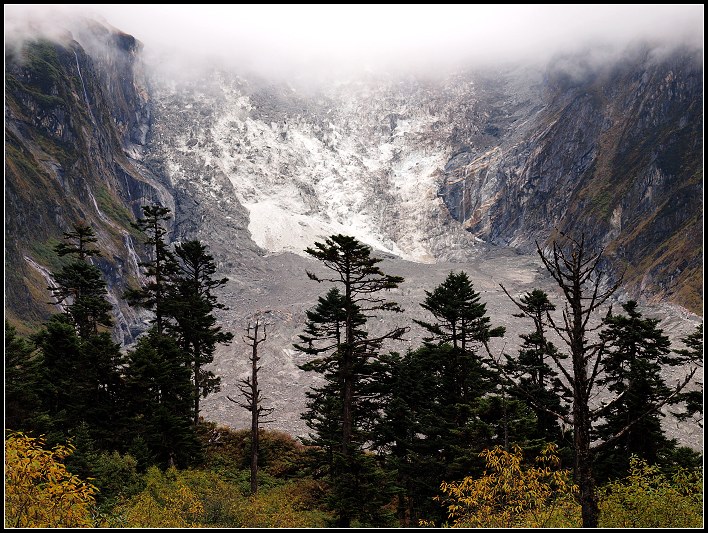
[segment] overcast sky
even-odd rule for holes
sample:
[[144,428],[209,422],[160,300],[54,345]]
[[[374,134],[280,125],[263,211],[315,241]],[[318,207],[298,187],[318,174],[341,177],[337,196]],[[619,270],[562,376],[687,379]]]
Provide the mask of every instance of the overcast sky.
[[[99,13],[111,24],[141,40],[149,57],[167,58],[181,56],[217,58],[264,71],[358,68],[382,69],[419,67],[426,69],[463,63],[515,59],[545,59],[559,51],[573,51],[589,45],[596,47],[611,45],[618,47],[642,38],[671,43],[684,42],[702,47],[704,5],[556,6],[552,5],[512,6],[449,5],[238,5],[232,6],[210,5],[118,5],[73,7],[83,14]],[[60,6],[11,6],[5,5],[5,25],[22,15],[55,27],[60,19],[54,11],[71,9]]]

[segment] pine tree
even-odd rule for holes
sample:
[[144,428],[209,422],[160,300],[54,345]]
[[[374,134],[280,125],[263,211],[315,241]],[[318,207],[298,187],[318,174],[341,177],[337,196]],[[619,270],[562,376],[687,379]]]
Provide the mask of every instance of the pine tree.
[[[597,382],[616,394],[616,398],[603,408],[604,422],[597,426],[597,435],[606,442],[616,435],[611,445],[604,447],[596,459],[596,471],[599,478],[620,477],[628,472],[630,459],[633,454],[654,464],[663,450],[675,447],[675,442],[667,440],[661,425],[662,415],[658,409],[652,411],[652,406],[658,405],[670,395],[671,391],[660,374],[662,366],[675,366],[681,362],[671,356],[670,341],[658,326],[659,319],[643,318],[636,301],[629,301],[621,306],[627,314],[609,315],[604,320],[604,328],[601,335],[606,345],[606,353],[601,364],[603,375]],[[636,417],[642,417],[633,424],[629,425]]]
[[[480,294],[475,291],[471,282],[464,272],[457,274],[451,272],[445,280],[431,292],[426,291],[426,300],[420,305],[432,314],[436,321],[431,323],[418,320],[414,321],[431,334],[425,340],[439,345],[450,344],[452,348],[449,358],[444,364],[444,374],[449,383],[450,401],[457,403],[460,407],[472,400],[480,397],[491,390],[491,374],[483,368],[482,359],[477,352],[493,337],[502,337],[505,331],[505,327],[490,327],[491,320],[486,314],[486,305],[480,301]],[[458,413],[458,425],[465,425],[467,414],[464,408]]]
[[[685,391],[677,395],[672,403],[681,403],[685,405],[685,410],[673,413],[679,421],[685,421],[691,419],[702,428],[703,406],[703,387],[701,382],[697,382],[698,387],[691,390]],[[681,339],[686,348],[675,351],[676,363],[682,365],[692,365],[703,368],[703,325],[701,322],[697,327],[695,332]]]
[[[546,315],[549,325],[568,347],[571,360],[567,368],[562,365],[558,357],[550,354],[564,381],[564,385],[572,398],[571,418],[558,413],[558,417],[573,426],[574,475],[579,491],[583,527],[598,527],[599,511],[593,462],[597,454],[609,449],[638,423],[677,397],[694,376],[697,367],[689,368],[685,377],[669,395],[653,397],[641,410],[632,413],[623,427],[617,426],[613,434],[601,442],[593,443],[593,425],[614,409],[613,404],[621,404],[623,396],[617,396],[608,404],[591,409],[590,401],[602,379],[601,370],[609,371],[607,386],[620,390],[626,355],[619,355],[604,362],[608,342],[612,340],[612,335],[604,334],[598,339],[592,333],[599,328],[589,321],[620,286],[621,278],[611,284],[605,284],[601,268],[602,252],[590,252],[582,235],[579,240],[561,233],[561,239],[553,241],[552,246],[546,252],[537,244],[537,251],[546,269],[562,291],[565,302],[561,321],[556,321],[550,313]],[[617,349],[617,354],[630,354],[631,347]],[[670,363],[661,356],[660,360]]]
[[414,351],[409,350],[403,357],[397,353],[383,354],[376,363],[377,393],[381,399],[381,415],[371,436],[372,445],[385,459],[386,468],[395,476],[396,515],[400,524],[404,526],[415,526],[420,519],[444,519],[439,506],[432,498],[439,493],[439,485],[446,467],[443,451],[443,434],[447,434],[451,427],[441,427],[445,422],[444,410],[440,401],[443,386],[437,363],[444,354],[438,346],[425,345]]
[[35,339],[42,355],[42,379],[41,384],[44,406],[49,415],[51,431],[64,435],[82,424],[87,424],[97,445],[108,447],[120,442],[118,408],[122,391],[121,371],[123,360],[119,345],[113,342],[108,332],[99,330],[113,325],[106,283],[99,268],[91,263],[102,254],[94,245],[97,239],[91,227],[79,222],[73,226],[74,230],[64,234],[65,242],[54,247],[59,256],[71,256],[71,261],[52,275],[57,286],[50,288],[57,302],[64,305],[64,315],[55,315]]
[[222,331],[221,326],[217,326],[214,311],[226,309],[224,305],[218,302],[214,291],[228,282],[227,278],[215,279],[216,266],[213,258],[199,241],[193,240],[175,246],[175,255],[179,262],[179,271],[166,306],[166,313],[174,317],[174,325],[167,324],[165,329],[176,334],[180,346],[189,356],[192,373],[194,408],[194,425],[199,422],[200,399],[220,390],[220,378],[210,371],[203,367],[213,361],[216,344],[227,344],[234,338],[232,333]]
[[322,277],[308,272],[309,279],[333,284],[342,290],[330,290],[325,298],[320,298],[315,309],[309,313],[304,333],[295,348],[315,358],[300,368],[324,374],[326,385],[312,392],[306,419],[316,430],[315,439],[322,438],[330,447],[330,477],[333,497],[331,501],[340,527],[349,527],[353,518],[382,521],[386,514],[377,514],[386,498],[386,485],[371,483],[374,479],[382,480],[383,473],[364,452],[367,432],[378,415],[377,403],[365,392],[373,379],[371,363],[377,358],[383,342],[388,339],[400,339],[406,329],[399,327],[391,329],[377,336],[370,336],[365,326],[368,319],[379,311],[400,312],[398,305],[380,296],[380,292],[396,288],[404,279],[384,274],[377,264],[382,260],[371,257],[369,248],[352,237],[341,235],[333,235],[305,252],[320,261],[334,274],[330,277]]
[[153,311],[155,315],[153,322],[156,326],[158,334],[163,334],[165,330],[165,323],[168,319],[169,295],[179,268],[174,255],[169,249],[167,238],[167,229],[163,226],[171,217],[169,208],[153,205],[143,207],[144,218],[138,220],[133,226],[144,233],[147,237],[145,243],[149,247],[152,259],[138,264],[145,269],[145,274],[149,280],[143,287],[127,291],[125,297],[130,304],[142,307]]
[[483,435],[492,433],[480,417],[481,399],[495,390],[497,381],[495,374],[483,364],[481,352],[491,338],[503,336],[505,328],[491,326],[491,320],[486,313],[486,307],[464,271],[457,274],[451,272],[445,280],[431,292],[426,290],[426,300],[420,305],[434,316],[435,322],[414,320],[431,335],[423,340],[431,346],[437,346],[439,358],[432,362],[441,380],[441,395],[437,400],[440,404],[441,418],[438,431],[443,437],[443,452],[448,470],[443,475],[447,479],[452,479],[480,463],[478,453],[484,446]]
[[[550,364],[554,358],[561,360],[567,358],[565,354],[560,354],[555,346],[548,340],[545,322],[545,315],[555,310],[555,305],[549,301],[547,293],[539,289],[534,289],[515,300],[502,286],[503,290],[522,312],[513,316],[520,318],[528,317],[533,321],[534,329],[531,333],[519,335],[523,341],[517,359],[506,356],[506,369],[509,375],[518,380],[518,387],[510,389],[511,394],[517,398],[528,403],[535,413],[537,420],[534,438],[540,442],[549,442],[560,444],[563,438],[558,419],[552,412],[567,414],[567,409],[564,404],[564,390],[558,378],[558,374]],[[530,398],[534,402],[527,402]]]
[[128,363],[125,376],[128,402],[127,411],[130,418],[130,440],[144,442],[153,460],[164,467],[172,465],[185,467],[199,457],[200,450],[192,424],[192,390],[188,360],[173,338],[157,333],[157,327],[153,327],[146,335],[140,338],[134,350],[128,352]]
[[[130,303],[152,310],[155,315],[152,328],[129,355],[126,376],[127,388],[130,395],[129,415],[132,421],[132,440],[143,443],[158,462],[165,466],[173,464],[188,465],[200,453],[193,424],[198,417],[194,410],[198,405],[198,394],[214,386],[200,369],[204,359],[213,354],[213,344],[219,333],[210,314],[214,304],[211,293],[212,260],[198,243],[188,245],[183,250],[183,271],[192,273],[179,278],[180,266],[167,241],[166,223],[170,218],[170,209],[156,205],[143,207],[144,218],[138,220],[134,226],[146,234],[146,240],[152,259],[139,263],[144,269],[147,280],[142,287],[127,291],[126,298]],[[197,371],[193,380],[193,369]]]
[[86,380],[81,379],[85,371],[81,348],[81,341],[69,316],[65,314],[54,314],[42,329],[31,338],[39,350],[41,358],[41,367],[38,390],[43,410],[48,414],[47,425],[43,430],[49,433],[48,438],[51,442],[59,442],[67,435],[70,429],[79,425],[83,419],[86,406]]
[[112,307],[108,301],[106,283],[99,268],[90,262],[92,258],[101,256],[100,251],[91,246],[98,241],[92,229],[81,222],[74,226],[74,231],[66,232],[63,237],[67,242],[58,244],[54,249],[59,256],[73,255],[73,259],[57,273],[52,274],[57,287],[50,288],[57,304],[63,304],[68,315],[74,323],[80,338],[98,334],[98,326],[111,327],[114,322],[110,314]]
[[42,363],[40,355],[30,342],[18,335],[16,329],[6,321],[5,326],[5,427],[10,430],[27,432],[37,429],[41,415],[41,405],[38,393],[40,381],[41,363]]

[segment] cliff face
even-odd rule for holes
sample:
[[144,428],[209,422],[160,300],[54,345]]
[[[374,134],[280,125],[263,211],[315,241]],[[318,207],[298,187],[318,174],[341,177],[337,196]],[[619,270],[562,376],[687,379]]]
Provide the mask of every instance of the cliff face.
[[[554,296],[556,289],[533,253],[536,239],[543,246],[554,228],[586,236],[592,245],[605,246],[614,275],[625,269],[626,289],[636,297],[674,302],[698,313],[702,310],[702,73],[699,59],[685,51],[658,58],[641,50],[603,67],[586,67],[576,58],[560,58],[544,71],[524,66],[461,72],[443,79],[377,78],[344,81],[314,90],[219,72],[195,81],[160,80],[140,64],[140,45],[133,37],[91,22],[59,42],[32,41],[6,51],[6,316],[20,325],[37,326],[56,310],[48,303],[49,272],[61,266],[52,248],[75,221],[84,220],[95,228],[105,257],[100,260],[118,316],[117,336],[127,345],[144,327],[148,316],[126,306],[121,295],[139,276],[140,237],[131,226],[144,204],[158,201],[176,213],[171,239],[202,239],[216,259],[220,275],[230,280],[218,296],[229,308],[219,318],[225,329],[238,334],[255,312],[263,314],[276,325],[264,348],[264,388],[280,416],[279,427],[298,435],[306,430],[300,417],[312,378],[296,368],[303,356],[291,350],[306,314],[324,288],[308,280],[304,270],[316,272],[322,267],[303,255],[304,248],[332,233],[348,233],[375,247],[377,256],[386,256],[385,272],[404,276],[406,282],[393,296],[405,309],[404,323],[426,318],[419,302],[452,270],[466,270],[483,297],[494,323],[507,326],[508,352],[528,325],[512,318],[516,309],[501,292],[498,282],[517,293],[540,287]],[[248,421],[226,398],[247,370],[239,343],[218,349],[213,370],[222,377],[223,391],[204,402],[205,416],[236,427]],[[693,331],[697,318],[667,306],[646,309],[674,340]],[[412,329],[408,346],[416,347],[422,334]]]
[[221,72],[191,83],[152,79],[140,61],[140,44],[133,37],[91,22],[60,42],[32,41],[6,52],[6,311],[11,319],[36,325],[48,317],[48,271],[60,265],[52,249],[75,220],[84,220],[96,228],[106,257],[100,261],[121,317],[121,336],[129,342],[140,328],[141,319],[119,296],[138,276],[138,236],[130,226],[144,204],[158,200],[176,213],[173,239],[200,238],[212,248],[222,269],[235,278],[267,273],[259,258],[266,252],[298,252],[333,231],[353,234],[381,251],[416,262],[469,261],[486,252],[480,240],[532,253],[536,241],[544,245],[555,228],[577,235],[584,232],[593,246],[604,246],[614,276],[623,271],[626,290],[635,297],[673,302],[699,313],[702,308],[702,70],[698,56],[682,50],[659,58],[641,48],[601,67],[584,65],[577,57],[558,58],[544,71],[518,67],[462,72],[442,80],[408,78],[351,80],[309,91]]
[[135,231],[130,226],[142,204],[157,198],[168,199],[169,195],[159,184],[138,170],[139,145],[144,142],[148,127],[149,107],[145,83],[135,61],[140,45],[134,38],[97,24],[89,24],[83,31],[84,47],[69,34],[60,43],[41,40],[29,41],[18,47],[8,47],[6,52],[5,121],[6,147],[5,171],[6,285],[6,313],[10,320],[37,325],[53,312],[47,288],[51,283],[48,272],[61,264],[53,249],[73,223],[82,220],[93,226],[98,236],[104,257],[98,261],[108,278],[111,296],[119,318],[118,335],[127,342],[133,338],[140,318],[122,302],[121,293],[138,275]]
[[[486,128],[500,133],[501,141],[493,151],[469,153],[448,163],[441,193],[453,216],[474,233],[491,242],[510,245],[525,250],[532,249],[536,240],[544,244],[555,227],[575,235],[584,233],[593,246],[604,248],[615,277],[623,271],[625,287],[632,296],[672,301],[697,312],[702,312],[702,70],[699,55],[683,51],[659,59],[645,50],[634,50],[632,54],[613,64],[570,75],[560,67],[548,69],[540,97],[542,108],[531,117],[532,129],[514,132],[515,124],[500,128],[491,117]],[[499,114],[507,104],[488,106],[488,115]],[[501,102],[513,95],[501,93]]]

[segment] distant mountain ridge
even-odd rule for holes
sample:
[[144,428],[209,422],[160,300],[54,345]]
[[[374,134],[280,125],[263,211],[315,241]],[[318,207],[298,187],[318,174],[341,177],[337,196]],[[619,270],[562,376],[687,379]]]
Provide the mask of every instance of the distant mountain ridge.
[[640,46],[613,64],[570,75],[568,65],[580,58],[562,58],[544,72],[520,67],[460,73],[442,80],[376,79],[341,84],[309,93],[225,73],[189,85],[154,79],[140,58],[141,44],[133,37],[98,23],[90,23],[60,43],[38,40],[6,51],[6,312],[14,322],[38,323],[48,315],[45,270],[56,265],[51,248],[74,220],[83,219],[95,226],[107,252],[101,264],[123,315],[121,334],[127,343],[141,330],[141,314],[119,302],[122,290],[137,278],[136,235],[129,222],[140,214],[139,205],[157,200],[176,211],[174,239],[201,235],[216,246],[237,243],[222,259],[225,269],[251,263],[265,251],[300,251],[316,236],[347,229],[384,252],[425,263],[474,257],[478,241],[532,251],[536,240],[545,243],[554,228],[587,235],[594,245],[605,247],[612,272],[625,271],[625,288],[631,296],[681,305],[702,314],[702,78],[700,54],[685,50],[658,59]]
[[[116,337],[127,346],[146,328],[149,314],[128,306],[121,295],[141,278],[138,262],[145,258],[140,235],[131,226],[145,204],[158,202],[174,211],[171,240],[201,239],[215,257],[219,276],[230,279],[219,296],[230,308],[218,317],[226,330],[239,334],[253,313],[264,313],[275,325],[263,350],[264,387],[273,407],[280,412],[278,427],[296,436],[307,431],[300,417],[312,378],[297,368],[303,357],[292,349],[306,314],[324,288],[308,280],[304,270],[318,271],[319,265],[303,255],[303,248],[333,232],[351,233],[385,257],[385,271],[407,279],[392,297],[406,309],[400,320],[427,319],[419,303],[451,271],[466,270],[482,295],[494,323],[508,327],[503,343],[510,352],[527,325],[510,317],[516,310],[500,290],[500,281],[514,294],[540,287],[554,296],[555,289],[533,252],[536,240],[543,246],[556,227],[576,234],[584,231],[593,246],[605,246],[610,272],[626,271],[622,299],[630,296],[659,305],[645,308],[674,340],[692,332],[702,311],[702,68],[695,52],[681,50],[658,59],[642,48],[604,68],[576,69],[577,58],[566,58],[544,71],[521,65],[462,72],[440,79],[371,77],[309,89],[221,72],[196,80],[161,79],[142,61],[139,41],[103,24],[89,23],[59,41],[35,40],[20,48],[6,46],[5,276],[6,317],[27,333],[58,309],[49,304],[49,273],[61,264],[52,249],[72,223],[83,219],[95,228],[104,257],[100,261],[118,318]],[[246,370],[238,341],[217,351],[213,370],[222,377],[222,393],[212,395],[203,403],[206,418],[237,427],[245,421],[224,395],[231,394]],[[697,428],[666,428],[698,450],[702,441]],[[415,347],[421,335],[412,330],[407,347]]]

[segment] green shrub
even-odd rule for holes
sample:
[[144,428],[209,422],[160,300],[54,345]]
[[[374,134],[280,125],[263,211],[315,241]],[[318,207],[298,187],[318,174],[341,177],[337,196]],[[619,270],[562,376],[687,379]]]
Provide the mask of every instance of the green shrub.
[[144,490],[118,506],[113,511],[112,525],[127,527],[323,527],[327,515],[312,508],[312,502],[306,482],[290,483],[259,492],[255,497],[245,496],[238,483],[229,482],[215,472],[199,470],[178,470],[171,468],[164,472],[152,466],[146,474]]
[[702,487],[702,474],[696,471],[680,470],[670,478],[661,473],[657,465],[649,465],[643,460],[633,457],[630,461],[630,474],[623,480],[612,482],[602,488],[600,496],[600,527],[637,528],[675,528],[692,527],[699,528],[703,526],[702,513],[703,506]]

